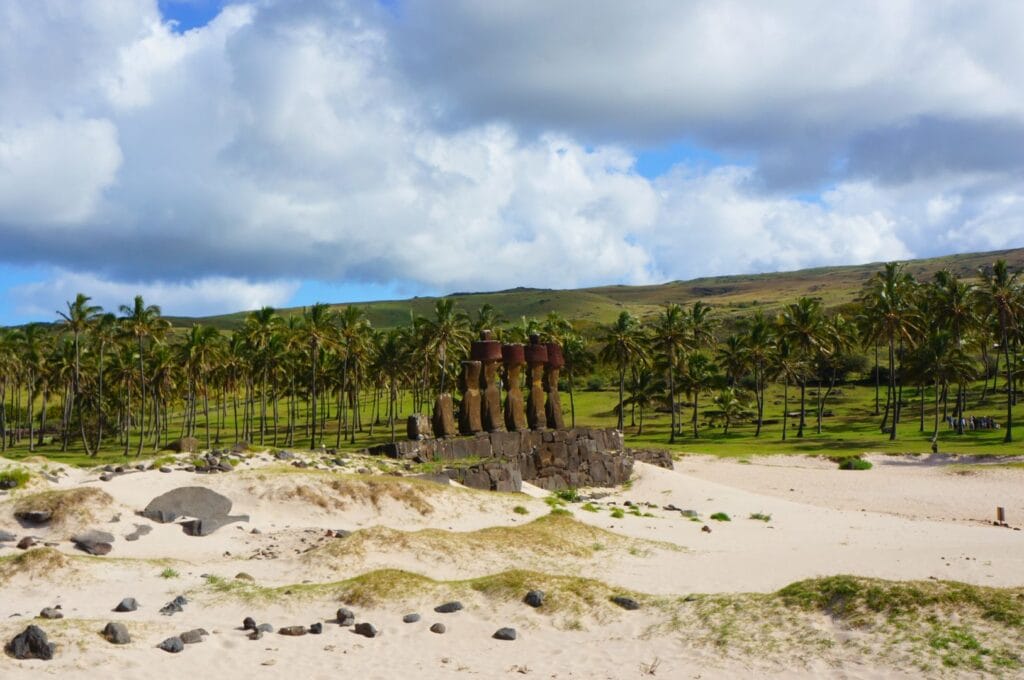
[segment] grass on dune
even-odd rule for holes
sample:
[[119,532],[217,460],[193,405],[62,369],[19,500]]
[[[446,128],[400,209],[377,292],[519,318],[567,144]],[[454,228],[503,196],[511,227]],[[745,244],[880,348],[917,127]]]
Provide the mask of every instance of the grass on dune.
[[103,490],[92,487],[81,487],[67,490],[54,490],[21,494],[13,502],[13,512],[37,510],[50,512],[52,516],[50,523],[54,526],[60,526],[72,522],[84,524],[97,520],[99,510],[110,506],[113,502],[113,498]]

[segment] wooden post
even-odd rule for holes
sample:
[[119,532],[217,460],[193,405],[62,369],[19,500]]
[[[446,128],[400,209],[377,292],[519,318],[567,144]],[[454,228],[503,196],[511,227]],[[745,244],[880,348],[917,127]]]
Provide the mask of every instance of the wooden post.
[[1005,512],[1004,507],[997,507],[996,511],[997,517],[997,521],[1000,525],[1005,524]]

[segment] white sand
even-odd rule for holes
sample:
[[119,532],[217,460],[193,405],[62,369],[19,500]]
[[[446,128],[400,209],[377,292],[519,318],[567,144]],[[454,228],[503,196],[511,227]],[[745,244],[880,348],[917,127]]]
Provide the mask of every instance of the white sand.
[[[995,505],[1005,505],[1011,525],[1024,525],[1024,469],[988,469],[965,475],[921,459],[877,456],[871,471],[840,471],[824,460],[790,457],[754,458],[752,464],[688,456],[671,471],[640,464],[629,490],[596,490],[598,514],[573,506],[575,519],[625,537],[663,544],[638,543],[640,551],[611,544],[588,555],[545,555],[514,544],[470,551],[442,536],[433,541],[376,542],[368,552],[306,552],[345,539],[325,538],[325,530],[382,527],[408,532],[431,528],[460,533],[496,526],[519,527],[549,511],[541,493],[493,494],[420,483],[416,496],[432,507],[426,514],[403,498],[346,498],[327,486],[335,474],[261,473],[259,462],[225,475],[149,472],[123,475],[103,484],[94,472],[72,470],[50,489],[93,485],[114,496],[114,506],[99,512],[104,519],[120,512],[120,521],[88,524],[118,536],[109,557],[71,560],[68,566],[48,574],[16,573],[0,585],[0,637],[5,643],[45,606],[62,605],[66,620],[36,621],[60,646],[54,661],[18,661],[0,655],[0,677],[106,677],[337,678],[461,677],[634,678],[656,663],[656,677],[919,677],[919,673],[863,656],[793,658],[745,656],[694,642],[695,634],[651,633],[656,613],[609,610],[599,622],[584,615],[580,630],[567,629],[554,618],[514,601],[496,605],[481,596],[462,597],[468,609],[450,616],[432,613],[438,594],[373,608],[355,608],[358,621],[372,621],[384,634],[369,640],[328,622],[322,635],[293,638],[270,634],[251,642],[239,628],[245,615],[279,627],[331,620],[340,602],[321,596],[303,600],[281,596],[271,604],[248,604],[210,592],[203,574],[231,578],[243,570],[265,586],[338,581],[380,568],[396,568],[443,580],[476,578],[515,568],[596,578],[613,586],[659,595],[773,591],[800,579],[843,573],[891,579],[948,579],[989,586],[1024,586],[1024,532],[991,526]],[[233,513],[249,513],[251,522],[226,526],[207,538],[188,537],[175,525],[158,525],[133,514],[162,492],[184,485],[205,485],[234,499]],[[60,541],[59,551],[80,556],[66,540],[75,526],[50,531],[22,530],[0,496],[0,529]],[[197,626],[212,632],[206,640],[174,656],[153,648],[160,640]],[[97,634],[107,621],[125,621],[134,641],[123,648],[110,645]],[[610,518],[609,507],[627,501],[657,505],[643,509],[656,517]],[[159,607],[182,592],[193,600],[180,615],[160,616]],[[128,615],[109,611],[126,596],[137,597],[143,608]],[[153,532],[132,543],[120,538],[136,523],[153,526]],[[489,637],[498,627],[516,626],[520,639],[504,643]],[[701,523],[660,508],[668,503],[700,513]],[[400,617],[411,610],[424,615],[420,623],[404,625]],[[445,636],[426,631],[437,620],[449,626]],[[168,564],[181,574],[172,580],[158,577]],[[718,511],[731,515],[732,522],[708,521]],[[769,522],[747,519],[754,511],[772,515]],[[833,624],[823,616],[821,630],[832,636]],[[526,517],[511,511],[518,504],[530,509]],[[10,547],[0,549],[0,556],[22,553]]]

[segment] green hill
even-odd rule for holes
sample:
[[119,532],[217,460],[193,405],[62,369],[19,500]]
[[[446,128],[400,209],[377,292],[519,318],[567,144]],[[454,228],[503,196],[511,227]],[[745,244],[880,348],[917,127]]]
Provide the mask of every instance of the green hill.
[[[688,304],[699,299],[715,306],[722,317],[738,316],[759,308],[769,313],[803,295],[820,297],[828,308],[853,301],[867,279],[881,268],[881,262],[859,265],[815,268],[788,272],[712,277],[643,286],[616,285],[570,290],[523,288],[481,293],[455,293],[450,295],[463,310],[471,313],[489,303],[511,320],[527,317],[541,317],[553,311],[584,325],[608,323],[624,308],[641,317],[654,315],[666,303]],[[1024,247],[1010,250],[953,255],[909,261],[908,270],[920,280],[929,278],[945,267],[965,279],[976,278],[978,268],[1004,258],[1013,270],[1024,269]],[[386,328],[408,323],[411,314],[429,315],[437,297],[416,297],[412,299],[355,303],[363,307],[374,327]],[[199,318],[169,317],[175,326],[187,326],[197,322],[228,330],[241,327],[247,311]],[[280,309],[283,315],[302,313],[300,308]],[[331,303],[340,309],[351,302]]]

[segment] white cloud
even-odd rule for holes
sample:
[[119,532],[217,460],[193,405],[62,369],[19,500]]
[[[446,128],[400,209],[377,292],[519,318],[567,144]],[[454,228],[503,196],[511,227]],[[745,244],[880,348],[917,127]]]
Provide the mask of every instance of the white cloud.
[[285,304],[298,289],[298,282],[285,280],[262,282],[251,282],[244,279],[213,276],[200,278],[186,282],[142,281],[129,282],[111,281],[97,275],[55,270],[47,280],[19,285],[9,290],[7,294],[16,313],[36,319],[50,319],[81,291],[92,297],[92,303],[116,313],[121,305],[130,304],[135,295],[142,295],[148,304],[159,304],[164,315],[210,315],[224,312],[256,309],[263,306],[279,306]]

